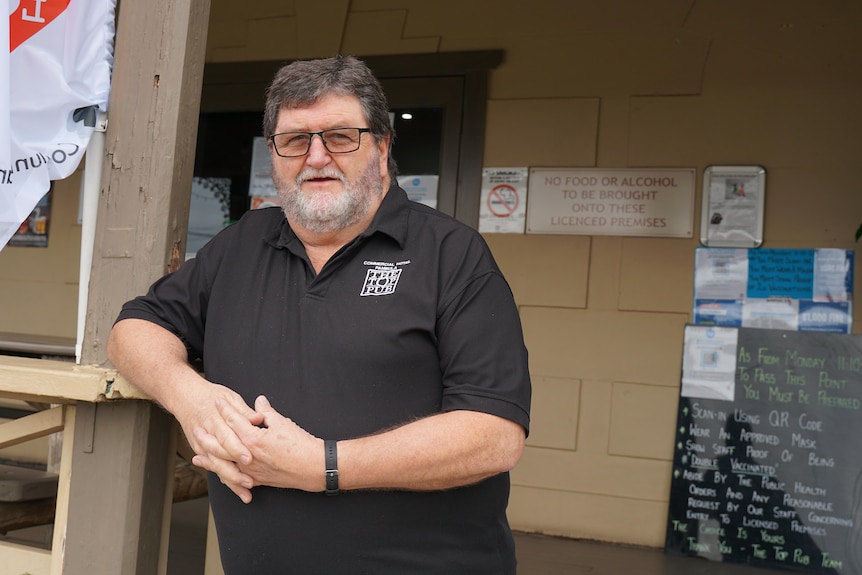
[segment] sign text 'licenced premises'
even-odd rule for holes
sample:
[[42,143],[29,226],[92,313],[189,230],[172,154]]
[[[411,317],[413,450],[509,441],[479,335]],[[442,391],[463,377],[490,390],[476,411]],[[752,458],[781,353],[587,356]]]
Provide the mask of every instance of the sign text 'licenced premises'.
[[530,170],[528,208],[526,225],[527,233],[548,234],[637,236],[688,238],[693,236],[695,169],[620,169],[534,168]]

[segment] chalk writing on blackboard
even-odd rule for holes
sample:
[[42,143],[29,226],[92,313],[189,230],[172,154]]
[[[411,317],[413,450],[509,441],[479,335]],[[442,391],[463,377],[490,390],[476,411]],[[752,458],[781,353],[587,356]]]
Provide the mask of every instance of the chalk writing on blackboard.
[[[862,575],[862,403],[862,340],[860,336],[739,328],[735,352],[734,391],[732,399],[690,395],[680,397],[666,543],[667,552],[706,557],[710,559],[825,574]],[[705,337],[706,326],[686,326],[686,345]]]

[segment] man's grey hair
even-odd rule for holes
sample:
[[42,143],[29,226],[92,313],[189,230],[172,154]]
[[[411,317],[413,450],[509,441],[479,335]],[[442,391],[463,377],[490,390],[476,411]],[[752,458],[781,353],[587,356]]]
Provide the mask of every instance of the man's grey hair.
[[[381,85],[366,64],[355,57],[339,55],[331,58],[295,61],[280,68],[266,91],[266,99],[263,123],[263,135],[268,140],[275,133],[279,112],[283,109],[299,108],[313,105],[326,95],[350,95],[359,99],[369,129],[377,142],[389,134],[391,147],[395,134],[389,118],[389,106]],[[390,150],[388,170],[393,182],[397,171],[397,167]]]

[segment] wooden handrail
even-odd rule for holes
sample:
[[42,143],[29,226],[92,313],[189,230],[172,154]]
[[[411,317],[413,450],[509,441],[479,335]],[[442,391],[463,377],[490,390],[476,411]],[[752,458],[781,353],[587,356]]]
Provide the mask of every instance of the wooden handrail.
[[148,396],[121,377],[115,370],[96,366],[83,366],[64,361],[0,355],[0,397],[45,403],[71,403],[82,401],[95,403],[108,400],[125,399],[149,399]]
[[[58,575],[70,569],[64,545],[72,518],[80,525],[80,514],[70,513],[70,497],[73,453],[87,451],[87,440],[93,441],[93,425],[96,405],[123,400],[146,400],[150,398],[121,377],[112,367],[82,366],[66,361],[0,355],[0,398],[9,398],[58,407],[44,409],[0,425],[0,446],[9,446],[63,430],[63,451],[60,464],[57,498],[23,503],[4,503],[4,514],[0,519],[0,531],[54,522],[54,537],[49,549],[38,549],[0,540],[0,562],[14,573],[31,573],[35,575]],[[206,495],[206,479],[203,473],[177,456],[173,473],[173,498],[169,491],[164,505]],[[82,437],[75,420],[85,420],[90,413],[90,428],[84,423]],[[189,455],[190,448],[180,441],[178,451]],[[83,437],[84,443],[75,451],[74,444]],[[116,405],[133,405],[141,402],[129,401]],[[159,560],[161,570],[165,561]],[[164,523],[162,529],[169,529]]]

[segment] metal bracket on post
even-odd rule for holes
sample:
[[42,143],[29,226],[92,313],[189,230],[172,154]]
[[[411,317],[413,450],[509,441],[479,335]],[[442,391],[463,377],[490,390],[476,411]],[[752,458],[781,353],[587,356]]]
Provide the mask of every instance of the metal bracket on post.
[[96,123],[94,127],[95,131],[100,132],[106,132],[108,124],[108,117],[107,112],[99,110],[97,119]]
[[74,122],[82,122],[85,126],[93,128],[98,132],[105,132],[107,128],[107,113],[101,110],[95,105],[75,109],[72,116]]

